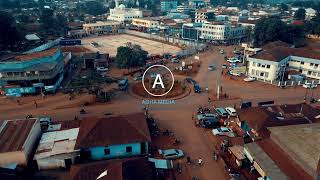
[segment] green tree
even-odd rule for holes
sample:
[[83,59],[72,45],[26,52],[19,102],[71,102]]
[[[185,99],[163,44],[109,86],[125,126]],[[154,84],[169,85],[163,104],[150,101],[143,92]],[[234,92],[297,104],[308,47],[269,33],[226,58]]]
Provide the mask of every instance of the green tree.
[[54,28],[53,25],[55,21],[54,18],[54,12],[53,10],[48,8],[45,8],[41,10],[40,19],[41,24],[43,29],[46,30]]
[[14,18],[9,14],[5,12],[1,11],[0,12],[0,50],[16,50],[16,47],[17,49],[19,43],[22,41],[22,37],[17,28],[14,22]]
[[305,13],[306,13],[305,9],[300,8],[295,12],[294,17],[295,19],[300,20],[305,20]]
[[116,59],[116,63],[119,68],[128,69],[132,68],[133,67],[140,67],[145,65],[148,53],[148,52],[144,50],[138,45],[132,45],[131,43],[126,46],[124,46],[118,47],[117,52]]
[[281,3],[280,5],[280,9],[283,11],[288,11],[288,9],[289,9],[287,4]]
[[85,11],[86,13],[94,16],[101,15],[107,12],[107,10],[108,9],[104,8],[103,4],[97,1],[87,1],[85,4]]

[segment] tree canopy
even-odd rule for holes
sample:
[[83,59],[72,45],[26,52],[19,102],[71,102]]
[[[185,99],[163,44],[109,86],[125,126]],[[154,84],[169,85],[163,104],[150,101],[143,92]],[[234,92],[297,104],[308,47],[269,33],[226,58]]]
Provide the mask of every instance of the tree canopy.
[[15,50],[15,45],[16,47],[18,43],[21,42],[22,38],[14,22],[14,18],[9,14],[5,12],[0,11],[0,49],[5,50]]
[[301,8],[300,8],[295,12],[294,17],[295,19],[300,20],[305,20],[306,15],[304,14],[306,13],[305,9]]
[[138,45],[132,44],[130,43],[126,45],[128,46],[122,46],[118,47],[117,52],[116,59],[116,63],[119,68],[124,68],[128,69],[134,67],[140,67],[145,65],[148,53],[148,52],[144,50]]
[[95,1],[87,1],[85,4],[85,10],[84,8],[85,13],[89,14],[94,16],[101,15],[107,12],[107,10],[103,5],[101,2]]
[[280,40],[289,43],[293,43],[297,42],[302,39],[303,39],[304,35],[304,31],[303,26],[288,25],[281,21],[281,19],[277,16],[272,16],[270,17],[265,17],[260,19],[256,24],[254,31],[253,40],[254,38],[254,43],[256,46],[260,46],[268,42],[270,42]]

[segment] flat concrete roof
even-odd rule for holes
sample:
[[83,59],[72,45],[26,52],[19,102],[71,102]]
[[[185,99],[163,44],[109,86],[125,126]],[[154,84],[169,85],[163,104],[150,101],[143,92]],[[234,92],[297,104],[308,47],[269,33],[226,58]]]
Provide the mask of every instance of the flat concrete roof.
[[320,123],[312,123],[314,124],[293,125],[289,126],[273,127],[268,128],[271,133],[270,138],[277,144],[295,161],[309,174],[313,177],[316,177],[317,167],[319,161],[320,153]]

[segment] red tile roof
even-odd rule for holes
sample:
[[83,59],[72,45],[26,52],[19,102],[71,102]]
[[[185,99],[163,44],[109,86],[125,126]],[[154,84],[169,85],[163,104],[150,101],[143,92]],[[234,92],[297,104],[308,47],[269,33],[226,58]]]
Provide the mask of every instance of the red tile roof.
[[107,160],[84,164],[75,165],[71,166],[69,177],[68,179],[73,180],[93,180],[100,176],[100,174],[107,170],[107,175],[98,180],[153,180],[155,177],[154,164],[150,162],[145,158],[130,158],[132,159],[120,160]]
[[76,142],[75,149],[92,147],[99,146],[105,146],[119,144],[123,144],[139,142],[151,142],[150,132],[149,131],[145,116],[143,113],[137,113],[124,116],[111,117],[98,119],[99,118],[86,118],[82,120],[78,137]]
[[252,58],[261,59],[265,60],[274,61],[278,62],[284,59],[289,56],[294,56],[303,57],[307,58],[316,59],[320,60],[320,53],[318,52],[312,51],[308,49],[304,48],[292,48],[288,47],[286,43],[280,42],[276,42],[274,43],[270,43],[262,47],[263,51],[260,52],[255,55],[252,56]]
[[253,107],[245,109],[239,112],[239,117],[240,121],[244,121],[248,124],[250,128],[252,128],[256,130],[264,135],[270,134],[266,127],[280,126],[300,124],[305,124],[310,123],[316,121],[315,116],[320,114],[320,112],[314,108],[308,105],[304,104],[296,104],[294,105],[286,105],[266,107]]

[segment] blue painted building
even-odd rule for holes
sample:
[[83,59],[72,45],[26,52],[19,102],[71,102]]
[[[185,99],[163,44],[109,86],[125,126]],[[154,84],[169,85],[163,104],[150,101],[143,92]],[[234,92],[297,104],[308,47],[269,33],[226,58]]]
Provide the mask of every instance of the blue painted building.
[[5,58],[3,56],[0,60],[0,83],[2,86],[4,91],[7,96],[20,96],[26,94],[31,94],[43,92],[55,92],[57,88],[63,80],[63,76],[65,64],[64,57],[62,51],[58,48],[52,48],[39,52],[33,52],[28,54],[16,55],[9,56]]
[[89,118],[82,120],[79,133],[76,144],[75,148],[81,150],[80,155],[82,159],[89,159],[94,160],[107,159],[122,158],[139,156],[143,156],[149,154],[149,144],[151,141],[151,139],[147,123],[145,117],[144,113],[139,113],[135,114],[131,114],[126,116],[122,116],[106,118],[96,119],[98,118]]

